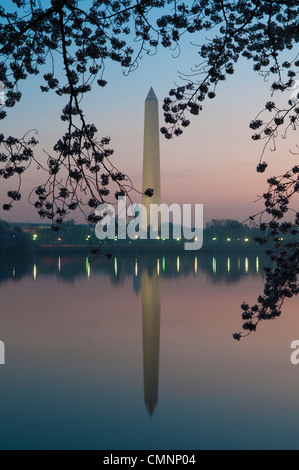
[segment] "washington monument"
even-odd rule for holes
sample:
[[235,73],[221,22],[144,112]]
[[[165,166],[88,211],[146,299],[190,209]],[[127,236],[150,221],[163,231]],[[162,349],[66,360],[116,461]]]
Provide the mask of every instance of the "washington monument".
[[[158,101],[153,89],[151,87],[145,101],[144,128],[144,137],[143,160],[143,175],[142,192],[149,188],[154,189],[154,194],[151,198],[143,194],[142,199],[142,204],[146,207],[147,219],[142,218],[142,229],[146,231],[150,223],[150,208],[151,204],[161,204],[160,168],[159,130],[158,105]],[[152,226],[153,230],[157,231],[160,226]]]

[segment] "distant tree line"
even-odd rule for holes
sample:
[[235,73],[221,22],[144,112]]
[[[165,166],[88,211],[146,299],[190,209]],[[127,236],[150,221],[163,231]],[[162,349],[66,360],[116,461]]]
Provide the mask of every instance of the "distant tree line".
[[4,221],[0,220],[0,253],[3,252],[29,251],[32,251],[33,247],[30,238],[18,227],[10,224]]
[[[95,234],[88,224],[76,224],[74,220],[69,220],[62,225],[60,232],[54,232],[51,229],[51,224],[29,223],[10,224],[0,220],[0,237],[1,245],[0,250],[4,251],[17,248],[32,251],[34,247],[61,246],[65,247],[74,245],[79,246],[90,246],[90,242],[96,245],[100,243]],[[238,250],[259,249],[260,245],[258,242],[261,232],[258,227],[245,225],[234,219],[212,219],[206,225],[203,235],[204,241],[202,250]],[[173,227],[170,223],[170,240],[165,240],[160,237],[156,240],[139,240],[137,237],[134,241],[129,238],[122,240],[118,239],[116,230],[116,236],[114,240],[106,240],[103,244],[113,245],[116,250],[125,246],[128,248],[132,247],[147,246],[149,250],[153,247],[159,247],[163,248],[163,244],[179,248],[183,244],[184,239],[179,240],[172,237],[173,231]]]

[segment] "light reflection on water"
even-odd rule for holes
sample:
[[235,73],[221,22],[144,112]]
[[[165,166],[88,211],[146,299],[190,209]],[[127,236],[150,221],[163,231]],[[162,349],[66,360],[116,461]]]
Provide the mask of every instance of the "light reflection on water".
[[79,255],[41,256],[33,258],[5,258],[1,260],[0,281],[1,304],[0,335],[6,346],[7,365],[0,367],[0,384],[1,388],[0,415],[3,426],[0,431],[0,448],[154,449],[281,448],[298,448],[295,429],[299,424],[299,407],[297,401],[299,382],[297,369],[289,361],[291,340],[296,339],[299,322],[291,313],[296,311],[295,302],[291,300],[282,319],[261,326],[257,333],[239,343],[232,340],[231,334],[241,329],[240,304],[244,299],[254,303],[263,286],[263,272],[264,258],[256,254],[154,254],[147,256],[117,256],[109,261],[103,257],[90,264],[87,258]]
[[[84,277],[84,272],[89,279],[92,275],[92,270],[95,270],[95,276],[102,272],[109,274],[114,273],[114,277],[131,276],[138,276],[138,265],[144,266],[144,261],[150,270],[156,265],[156,270],[159,277],[161,270],[163,276],[170,277],[181,275],[198,274],[198,271],[203,271],[207,273],[212,281],[216,282],[224,280],[228,282],[234,282],[239,280],[246,274],[258,274],[261,255],[243,256],[241,266],[241,258],[233,253],[226,257],[223,255],[206,255],[199,257],[200,265],[198,259],[198,255],[179,255],[175,254],[161,255],[157,254],[149,258],[140,255],[132,257],[117,255],[109,263],[101,258],[101,262],[98,260],[90,262],[88,257],[83,257],[79,255],[39,256],[32,259],[22,258],[17,259],[8,257],[1,260],[1,264],[0,283],[13,278],[20,279],[28,275],[30,268],[34,280],[41,276],[51,276],[55,275],[58,280],[69,282],[73,282],[78,278]],[[264,257],[262,261],[267,261]],[[217,267],[219,271],[217,276]]]

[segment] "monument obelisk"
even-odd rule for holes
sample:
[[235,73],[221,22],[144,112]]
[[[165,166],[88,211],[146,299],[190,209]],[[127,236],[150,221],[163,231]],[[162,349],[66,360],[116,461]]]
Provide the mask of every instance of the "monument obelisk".
[[[145,206],[147,215],[147,222],[142,217],[142,229],[146,231],[150,223],[150,208],[151,204],[161,204],[160,170],[160,159],[159,136],[158,101],[153,89],[151,87],[145,101],[144,126],[144,137],[143,160],[143,175],[142,192],[149,188],[154,189],[154,194],[151,198],[143,194],[142,201],[143,206]],[[156,232],[159,228],[160,223],[152,225],[152,229]]]

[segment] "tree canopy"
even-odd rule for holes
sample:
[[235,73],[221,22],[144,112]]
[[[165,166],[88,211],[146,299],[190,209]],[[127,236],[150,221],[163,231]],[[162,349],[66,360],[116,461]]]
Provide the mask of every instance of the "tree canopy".
[[[16,181],[2,207],[7,211],[21,198],[21,177],[32,162],[37,162],[44,170],[45,178],[32,192],[30,200],[37,210],[40,217],[51,220],[53,230],[58,230],[67,214],[75,210],[83,210],[90,225],[99,221],[94,209],[114,193],[115,198],[129,194],[133,187],[130,178],[114,166],[111,160],[110,138],[98,136],[96,126],[88,121],[83,108],[83,96],[95,86],[106,86],[105,63],[109,60],[118,62],[128,74],[139,65],[142,52],[154,53],[159,46],[180,52],[180,38],[189,36],[201,59],[200,65],[190,64],[190,70],[180,76],[181,84],[171,89],[163,104],[165,124],[160,131],[168,139],[182,134],[185,127],[190,126],[190,117],[202,113],[203,101],[216,98],[217,84],[226,80],[234,73],[235,64],[243,57],[251,61],[255,72],[272,81],[273,94],[288,92],[284,109],[272,101],[266,102],[263,111],[249,124],[253,132],[252,138],[274,148],[276,138],[290,129],[297,129],[299,117],[298,95],[289,98],[299,65],[297,53],[299,5],[297,0],[198,0],[187,2],[176,0],[92,0],[85,2],[73,0],[11,0],[0,7],[0,78],[5,90],[5,100],[0,108],[0,119],[5,119],[8,110],[21,100],[20,82],[40,73],[41,69],[48,68],[41,80],[40,91],[54,93],[63,99],[61,119],[65,125],[65,133],[55,144],[46,161],[38,159],[35,153],[36,139],[30,133],[22,137],[0,135],[0,177]],[[299,260],[298,238],[299,212],[289,204],[298,196],[299,182],[299,165],[295,166],[281,175],[267,179],[268,188],[263,195],[265,210],[251,217],[251,222],[259,225],[265,236],[259,237],[259,242],[265,244],[270,237],[275,241],[275,248],[267,251],[275,266],[266,270],[265,292],[251,309],[245,302],[242,306],[245,332],[255,331],[258,321],[279,316],[284,299],[298,293],[299,289],[297,280]],[[262,174],[267,166],[263,153],[256,169]],[[293,222],[285,221],[285,214],[293,211]],[[284,242],[284,233],[292,234],[292,239]],[[56,72],[62,65],[64,72],[63,78]],[[285,53],[293,55],[291,60],[285,60]],[[266,214],[268,218],[262,222],[261,217]],[[240,340],[241,332],[233,336]]]

